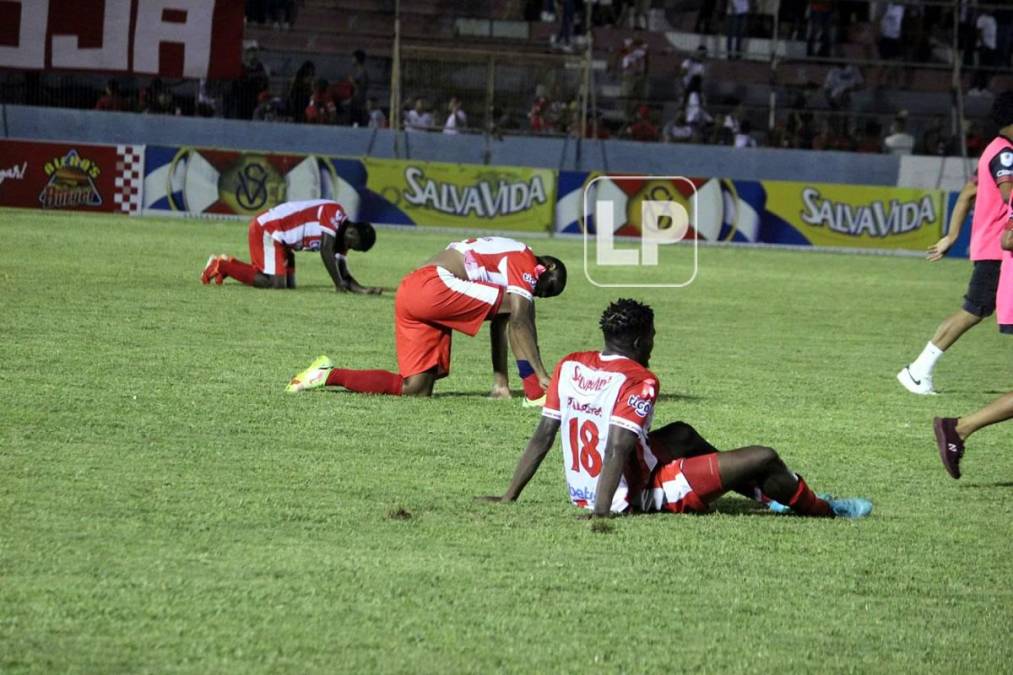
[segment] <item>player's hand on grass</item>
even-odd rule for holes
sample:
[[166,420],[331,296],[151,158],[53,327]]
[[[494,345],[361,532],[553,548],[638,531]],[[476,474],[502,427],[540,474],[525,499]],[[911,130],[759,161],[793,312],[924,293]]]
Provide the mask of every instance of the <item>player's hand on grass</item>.
[[928,248],[927,259],[934,262],[940,260],[954,243],[954,241],[947,236],[945,236]]
[[508,386],[500,384],[494,384],[489,394],[488,398],[497,400],[510,399],[511,397],[511,393]]
[[368,287],[366,290],[366,294],[371,295],[381,295],[384,290],[382,287]]

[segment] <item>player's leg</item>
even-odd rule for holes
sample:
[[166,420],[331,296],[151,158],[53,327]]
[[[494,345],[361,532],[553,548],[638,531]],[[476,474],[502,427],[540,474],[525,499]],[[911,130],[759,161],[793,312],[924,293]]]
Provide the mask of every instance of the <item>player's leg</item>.
[[861,499],[826,500],[816,495],[809,487],[803,478],[789,470],[774,449],[762,446],[751,446],[717,454],[718,470],[722,485],[726,489],[742,488],[749,484],[757,484],[764,494],[791,508],[795,512],[801,515],[823,517],[833,516],[852,517],[862,517],[871,512],[871,503]]
[[1013,392],[1009,392],[993,401],[981,409],[960,418],[934,418],[933,426],[941,459],[947,471],[956,479],[961,475],[959,465],[965,450],[964,443],[969,436],[982,428],[1013,418]]
[[263,271],[267,265],[273,266],[274,252],[272,239],[266,234],[254,218],[248,228],[248,243],[252,264],[244,262],[230,256],[220,256],[217,267],[220,277],[215,280],[219,283],[225,278],[230,277],[246,285],[263,288],[272,286],[270,278],[266,277]]
[[286,263],[286,288],[291,289],[296,289],[295,266],[295,253],[293,249],[285,247]]
[[904,387],[913,393],[920,394],[934,394],[932,373],[941,356],[965,333],[995,311],[1000,266],[998,261],[975,261],[972,273],[962,308],[948,317],[941,323],[930,341],[914,361],[898,373],[897,378]]

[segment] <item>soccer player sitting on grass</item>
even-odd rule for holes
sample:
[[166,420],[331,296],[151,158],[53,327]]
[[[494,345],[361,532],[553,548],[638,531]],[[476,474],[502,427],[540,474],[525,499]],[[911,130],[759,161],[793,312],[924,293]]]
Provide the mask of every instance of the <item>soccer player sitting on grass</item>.
[[735,490],[769,503],[773,511],[789,510],[804,516],[857,518],[870,514],[873,504],[865,499],[835,499],[814,494],[800,475],[791,472],[773,449],[756,445],[720,453],[687,424],[677,421],[651,433],[652,412],[660,391],[659,379],[647,368],[655,337],[652,308],[633,300],[625,299],[613,303],[603,312],[600,323],[604,338],[604,350],[572,353],[557,364],[548,391],[543,416],[518,463],[506,493],[490,501],[516,501],[552,446],[561,425],[564,471],[572,504],[591,510],[595,518],[617,513],[646,512],[703,513],[725,492]]
[[536,256],[523,242],[501,237],[484,237],[453,243],[402,280],[395,297],[395,330],[398,371],[337,369],[326,356],[321,356],[293,378],[285,391],[292,393],[324,386],[340,386],[355,392],[404,396],[430,396],[436,380],[449,375],[452,335],[454,329],[473,337],[487,320],[492,322],[490,330],[494,379],[491,398],[510,398],[507,376],[507,342],[512,348],[523,385],[527,405],[540,405],[549,377],[540,357],[535,324],[534,297],[555,297],[565,289],[567,275],[563,262],[551,256]]
[[380,294],[383,289],[361,286],[349,272],[346,259],[348,250],[369,251],[377,239],[374,228],[368,223],[352,223],[339,203],[327,200],[311,200],[284,203],[254,217],[249,224],[248,237],[252,265],[224,255],[210,257],[201,275],[201,280],[206,286],[213,280],[220,285],[228,277],[257,288],[295,288],[295,251],[303,250],[318,251],[337,291],[364,294]]
[[[976,190],[966,185],[954,210],[966,212],[970,199],[975,199],[970,246],[970,258],[973,263],[973,270],[962,308],[945,319],[917,358],[896,375],[903,387],[915,394],[930,395],[935,393],[932,376],[935,365],[945,352],[966,332],[995,311],[998,282],[1002,257],[1001,240],[1013,191],[1013,91],[1006,91],[995,98],[991,113],[993,120],[1000,127],[999,134],[982,153],[977,166]],[[939,251],[945,252],[955,240],[947,235],[930,250],[930,259]]]
[[[935,418],[933,425],[941,460],[948,473],[956,480],[961,477],[960,463],[965,451],[964,443],[969,436],[982,428],[1013,418],[1013,392],[1009,392],[993,401],[981,409],[959,418]],[[1000,332],[1013,335],[1013,220],[1008,220],[1002,239],[1003,255],[999,285],[997,292],[997,316]]]

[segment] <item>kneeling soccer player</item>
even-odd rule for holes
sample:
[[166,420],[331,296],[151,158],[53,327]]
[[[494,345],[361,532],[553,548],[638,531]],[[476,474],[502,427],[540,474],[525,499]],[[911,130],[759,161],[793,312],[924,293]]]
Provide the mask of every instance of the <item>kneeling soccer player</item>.
[[284,203],[254,217],[249,224],[248,241],[252,265],[224,255],[210,257],[201,275],[201,280],[206,286],[213,280],[220,285],[229,276],[244,284],[260,288],[295,288],[295,251],[306,250],[319,251],[324,265],[332,279],[336,291],[364,294],[380,294],[383,289],[361,286],[348,271],[346,256],[349,249],[366,252],[371,249],[376,239],[375,229],[368,223],[354,223],[349,221],[340,203],[328,200],[310,200]]
[[604,350],[570,354],[557,365],[549,387],[542,418],[516,468],[512,482],[498,501],[516,501],[552,446],[559,428],[563,427],[563,463],[571,501],[599,518],[614,513],[645,512],[706,513],[711,503],[731,489],[772,503],[773,510],[787,509],[804,516],[863,518],[871,512],[872,503],[864,499],[835,499],[816,496],[801,477],[789,470],[773,449],[756,445],[719,453],[688,425],[679,421],[650,433],[654,405],[660,390],[658,378],[647,368],[654,341],[653,311],[648,306],[627,298],[611,304],[599,320],[605,343]]
[[328,357],[322,355],[291,380],[285,391],[292,393],[324,386],[340,386],[354,392],[406,396],[430,396],[435,382],[449,374],[453,330],[474,336],[485,321],[492,321],[490,330],[494,379],[491,398],[510,398],[507,380],[507,346],[508,340],[516,359],[526,398],[525,405],[541,405],[550,378],[540,358],[535,323],[534,297],[555,297],[565,289],[566,269],[562,261],[550,256],[537,256],[522,242],[502,237],[483,237],[453,243],[403,279],[395,296],[395,328],[398,371],[335,369]]

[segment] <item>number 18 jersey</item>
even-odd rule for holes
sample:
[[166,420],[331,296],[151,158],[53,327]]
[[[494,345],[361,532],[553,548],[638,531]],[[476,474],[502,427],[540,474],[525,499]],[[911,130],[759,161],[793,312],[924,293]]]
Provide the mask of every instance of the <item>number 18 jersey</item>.
[[651,371],[631,359],[617,355],[605,355],[594,351],[573,353],[562,359],[557,365],[547,392],[543,415],[561,422],[564,471],[571,501],[579,507],[592,509],[596,499],[598,477],[601,473],[610,426],[616,426],[637,433],[636,467],[627,467],[612,501],[611,512],[624,512],[634,505],[640,509],[647,478],[658,462],[646,442],[659,390],[659,381]]

